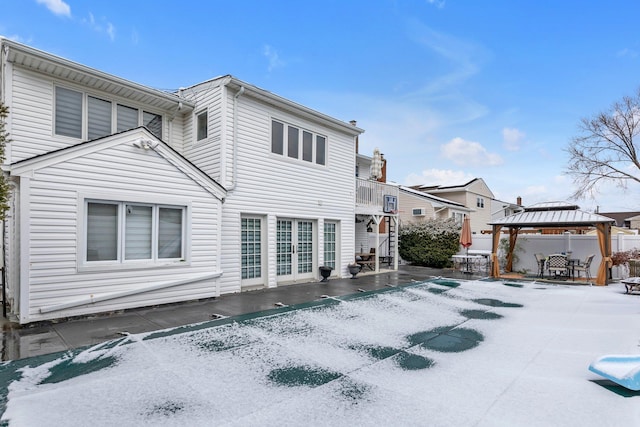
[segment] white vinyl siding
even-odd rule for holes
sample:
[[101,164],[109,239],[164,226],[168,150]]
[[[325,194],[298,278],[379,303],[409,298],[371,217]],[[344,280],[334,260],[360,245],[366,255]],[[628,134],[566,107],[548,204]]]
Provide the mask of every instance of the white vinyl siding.
[[[29,215],[29,319],[33,321],[213,297],[219,295],[218,279],[197,279],[219,271],[220,202],[152,150],[147,151],[134,147],[130,142],[140,137],[132,134],[110,138],[124,138],[121,144],[99,150],[90,154],[39,169],[30,183]],[[89,200],[120,206],[155,206],[159,209],[158,244],[153,247],[163,257],[171,257],[164,262],[150,262],[145,259],[126,262],[107,261],[108,266],[101,266],[102,262],[84,263],[87,209],[84,202]],[[39,308],[106,294],[140,290],[158,284],[182,281],[180,285],[132,294],[126,297],[73,307],[48,313],[40,313]],[[113,214],[102,217],[114,225]],[[184,260],[175,257],[180,251],[184,254]],[[118,227],[124,227],[121,216]],[[177,240],[181,229],[184,235]],[[143,234],[139,238],[144,241]]]
[[[220,278],[221,294],[242,291],[240,285],[242,256],[240,252],[241,216],[250,214],[263,217],[264,230],[263,249],[265,258],[263,276],[264,286],[271,287],[287,281],[279,278],[291,274],[286,266],[287,250],[291,245],[281,238],[282,246],[278,252],[278,223],[283,218],[306,219],[313,221],[312,253],[306,252],[300,256],[305,270],[315,277],[323,260],[324,248],[324,221],[330,221],[340,224],[340,236],[336,244],[336,268],[334,275],[350,277],[346,267],[354,258],[354,202],[352,194],[355,186],[354,168],[355,160],[354,137],[317,121],[309,120],[258,101],[246,94],[238,98],[237,135],[237,188],[243,190],[230,192],[225,200],[222,220],[225,224],[222,239],[225,244],[221,246],[224,276]],[[286,154],[287,123],[291,123],[295,128],[309,132],[324,139],[325,166],[319,167],[315,158],[312,162],[289,158]],[[226,164],[233,164],[233,140],[230,136],[226,141]],[[228,135],[232,135],[234,116],[229,114],[225,125]],[[229,91],[226,99],[229,106],[233,105],[235,92]],[[280,222],[280,236],[288,232]],[[283,138],[271,138],[280,134]],[[281,148],[282,154],[275,153]],[[299,255],[296,249],[296,261]]]

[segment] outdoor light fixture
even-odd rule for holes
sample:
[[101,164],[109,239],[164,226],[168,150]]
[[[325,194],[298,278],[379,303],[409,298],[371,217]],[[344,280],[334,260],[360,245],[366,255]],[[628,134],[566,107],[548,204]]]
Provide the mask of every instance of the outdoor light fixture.
[[157,147],[158,143],[157,141],[145,140],[141,138],[133,142],[133,145],[138,148],[143,148],[141,149],[148,150]]

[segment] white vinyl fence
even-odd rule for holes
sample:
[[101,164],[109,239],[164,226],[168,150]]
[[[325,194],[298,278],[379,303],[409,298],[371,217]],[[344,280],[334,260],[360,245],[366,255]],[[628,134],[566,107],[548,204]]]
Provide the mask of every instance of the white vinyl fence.
[[[572,252],[570,257],[583,260],[591,254],[595,255],[591,265],[591,276],[595,277],[602,258],[598,244],[597,235],[578,235],[565,233],[560,235],[526,234],[518,235],[513,268],[513,272],[537,272],[537,265],[534,253],[541,253],[547,255],[554,253]],[[640,235],[628,235],[620,233],[612,236],[612,252],[626,251],[633,249],[640,249]],[[471,250],[492,250],[492,236],[488,234],[482,235],[474,234]],[[627,269],[622,267],[613,267],[612,274],[614,279],[625,278],[628,273]],[[508,234],[503,234],[501,239],[508,239]],[[504,259],[505,254],[498,253],[499,258]],[[464,254],[465,250],[461,247],[460,254]],[[501,263],[501,270],[505,266]]]

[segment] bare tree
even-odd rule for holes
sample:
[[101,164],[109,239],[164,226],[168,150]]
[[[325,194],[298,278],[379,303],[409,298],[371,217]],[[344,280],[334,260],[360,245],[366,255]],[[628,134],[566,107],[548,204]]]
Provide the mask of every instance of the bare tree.
[[583,118],[580,123],[579,128],[582,134],[573,138],[567,150],[570,156],[567,174],[572,176],[576,189],[571,198],[577,199],[593,196],[598,191],[598,183],[611,182],[626,190],[628,183],[634,181],[640,184],[640,160],[638,156],[638,148],[634,140],[640,132],[640,90],[632,97],[628,96],[613,104],[607,111],[599,113],[591,118]]

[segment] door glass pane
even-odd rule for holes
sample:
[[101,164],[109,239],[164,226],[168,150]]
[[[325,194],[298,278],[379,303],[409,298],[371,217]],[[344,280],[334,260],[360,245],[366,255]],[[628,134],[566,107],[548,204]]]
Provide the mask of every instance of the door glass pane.
[[277,267],[277,275],[288,275],[292,273],[292,221],[288,220],[278,220],[277,225],[277,241],[276,245]]
[[118,221],[118,205],[114,204],[96,203],[88,203],[87,208],[87,261],[104,261],[117,259]]
[[241,237],[242,279],[261,278],[261,220],[257,218],[243,218],[241,222]]
[[138,127],[138,109],[118,104],[117,107],[117,132],[121,132]]
[[297,128],[289,126],[288,129],[288,140],[287,153],[288,157],[295,158],[299,158],[299,131]]
[[148,128],[150,132],[158,138],[162,140],[162,116],[144,111],[143,114],[143,125]]
[[112,106],[111,102],[89,96],[88,99],[88,139],[91,140],[112,134],[111,133],[111,128]]
[[142,259],[151,259],[152,255],[151,251],[152,245],[152,206],[146,206],[126,205],[125,226],[125,260]]
[[158,258],[183,258],[182,250],[183,242],[183,209],[167,208],[159,208],[158,239]]
[[271,152],[273,153],[282,155],[284,152],[284,125],[281,123],[272,120],[272,131],[271,148]]
[[324,265],[332,267],[335,269],[336,265],[336,223],[324,223]]
[[60,135],[78,138],[82,138],[82,101],[83,97],[83,93],[59,87],[55,88],[55,134]]
[[326,138],[325,138],[321,136],[316,136],[316,163],[318,164],[325,165],[326,163]]
[[304,131],[303,132],[303,160],[311,162],[313,159],[312,160],[313,152],[313,136],[310,132]]
[[298,221],[298,242],[297,246],[298,264],[298,273],[308,273],[313,271],[313,223],[309,221]]

